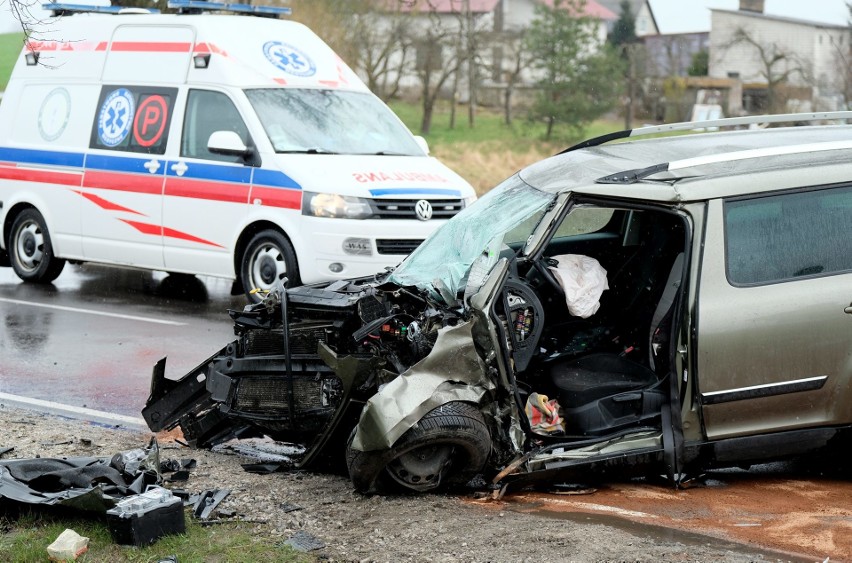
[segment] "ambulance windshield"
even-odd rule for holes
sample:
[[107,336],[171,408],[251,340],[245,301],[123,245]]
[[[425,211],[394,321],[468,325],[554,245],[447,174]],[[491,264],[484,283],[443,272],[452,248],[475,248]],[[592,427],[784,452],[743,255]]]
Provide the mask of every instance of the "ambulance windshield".
[[333,90],[284,88],[248,89],[245,93],[256,112],[276,152],[282,153],[331,154],[344,154],[424,156],[423,152],[410,133],[391,111],[377,98],[369,93]]

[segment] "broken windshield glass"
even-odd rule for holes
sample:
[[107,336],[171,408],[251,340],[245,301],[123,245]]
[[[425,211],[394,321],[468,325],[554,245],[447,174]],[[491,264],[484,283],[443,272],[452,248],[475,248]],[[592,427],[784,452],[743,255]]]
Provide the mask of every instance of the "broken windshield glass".
[[446,302],[455,296],[464,288],[471,265],[485,252],[490,254],[497,253],[506,248],[516,250],[526,242],[554,195],[536,190],[514,175],[486,194],[472,206],[464,210],[439,229],[407,258],[390,277],[389,281],[404,286],[414,286],[440,296]]

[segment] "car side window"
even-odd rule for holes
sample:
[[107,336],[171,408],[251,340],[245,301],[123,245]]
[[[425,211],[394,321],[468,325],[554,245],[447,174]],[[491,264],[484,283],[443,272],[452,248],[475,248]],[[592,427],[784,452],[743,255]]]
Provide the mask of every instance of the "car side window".
[[246,146],[250,145],[248,130],[234,103],[224,93],[213,91],[193,89],[189,91],[187,101],[181,144],[181,156],[185,157],[228,162],[241,162],[241,156],[216,154],[208,150],[207,146],[211,134],[217,131],[232,131],[237,133]]
[[725,232],[728,280],[735,285],[767,284],[809,276],[822,276],[852,270],[852,237],[848,231],[852,214],[852,187],[847,186],[747,199],[725,201]]
[[90,148],[160,155],[165,153],[168,131],[177,90],[176,88],[169,88],[111,85],[104,85],[101,90],[90,139]]
[[597,232],[604,228],[609,222],[612,217],[615,210],[611,208],[605,208],[577,206],[570,211],[558,228],[554,236],[556,238],[592,233]]

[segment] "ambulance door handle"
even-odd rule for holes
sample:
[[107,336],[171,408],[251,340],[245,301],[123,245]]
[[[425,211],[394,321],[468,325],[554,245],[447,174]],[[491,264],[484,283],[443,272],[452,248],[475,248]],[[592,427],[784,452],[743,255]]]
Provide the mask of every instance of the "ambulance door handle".
[[152,159],[152,160],[145,162],[143,166],[150,172],[148,173],[155,174],[159,170],[160,166],[160,162],[156,159]]
[[187,171],[188,167],[184,162],[180,161],[171,165],[171,170],[175,172],[177,176],[182,176]]

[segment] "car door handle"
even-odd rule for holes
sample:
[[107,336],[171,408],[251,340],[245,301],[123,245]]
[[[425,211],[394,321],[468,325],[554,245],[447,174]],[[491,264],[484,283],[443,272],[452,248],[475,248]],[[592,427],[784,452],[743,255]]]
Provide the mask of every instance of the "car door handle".
[[182,176],[186,171],[189,167],[183,162],[178,162],[171,165],[171,170],[175,172],[177,176]]

